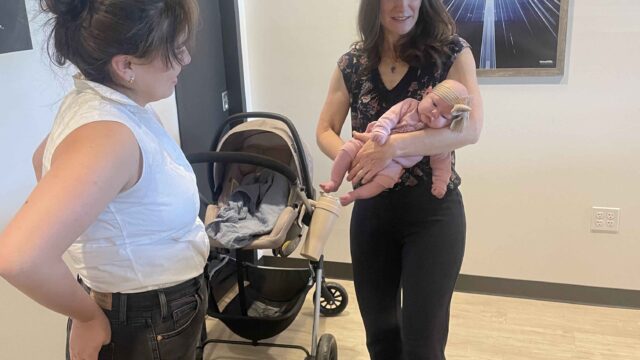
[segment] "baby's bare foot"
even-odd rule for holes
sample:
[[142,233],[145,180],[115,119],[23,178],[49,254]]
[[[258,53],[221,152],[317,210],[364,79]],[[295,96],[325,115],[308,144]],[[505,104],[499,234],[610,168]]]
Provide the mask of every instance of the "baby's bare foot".
[[328,193],[335,192],[337,189],[337,184],[333,181],[327,181],[329,182],[322,183],[319,185],[323,192]]

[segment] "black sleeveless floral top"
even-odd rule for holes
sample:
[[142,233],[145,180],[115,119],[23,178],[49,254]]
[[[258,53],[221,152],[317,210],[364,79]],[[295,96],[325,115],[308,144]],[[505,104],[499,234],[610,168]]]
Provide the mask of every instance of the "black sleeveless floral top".
[[[459,53],[469,45],[465,40],[456,35],[452,37],[448,47],[449,55],[443,63],[442,70],[438,72],[435,62],[419,67],[411,67],[397,85],[392,89],[387,89],[382,80],[378,68],[367,73],[361,70],[367,63],[366,55],[355,46],[339,58],[338,64],[350,96],[350,103],[352,130],[363,133],[370,122],[375,121],[394,105],[407,98],[421,100],[426,89],[430,86],[434,86],[446,79],[448,72]],[[393,189],[416,185],[420,179],[431,183],[431,169],[429,163],[429,157],[424,157],[420,162],[405,171]],[[449,189],[457,188],[462,181],[455,170],[455,152],[452,152],[452,174],[448,185]]]

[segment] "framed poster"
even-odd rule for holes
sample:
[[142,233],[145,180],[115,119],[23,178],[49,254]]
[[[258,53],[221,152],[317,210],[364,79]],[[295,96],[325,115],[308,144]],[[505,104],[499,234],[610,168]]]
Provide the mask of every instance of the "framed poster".
[[24,0],[2,0],[0,3],[0,54],[12,52],[32,49],[32,45],[28,20],[25,4]]
[[568,8],[568,0],[442,0],[456,24],[458,34],[470,43],[476,63],[478,76],[490,77],[499,76],[562,76],[564,72]]

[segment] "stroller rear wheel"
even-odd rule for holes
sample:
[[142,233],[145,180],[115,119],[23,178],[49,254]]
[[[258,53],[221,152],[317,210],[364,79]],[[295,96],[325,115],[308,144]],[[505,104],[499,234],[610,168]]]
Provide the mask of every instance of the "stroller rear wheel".
[[[338,315],[342,313],[348,304],[348,294],[345,288],[338,283],[332,282],[326,282],[323,287],[320,300],[320,313],[324,316],[330,317]],[[325,287],[327,292],[325,294]],[[314,297],[315,299],[315,292]]]
[[335,337],[331,334],[323,334],[320,338],[318,344],[315,360],[338,360],[338,354],[337,343]]

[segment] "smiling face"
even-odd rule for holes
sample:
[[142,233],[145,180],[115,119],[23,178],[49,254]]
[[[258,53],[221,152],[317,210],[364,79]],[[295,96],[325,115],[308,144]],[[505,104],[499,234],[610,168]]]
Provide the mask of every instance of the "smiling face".
[[417,21],[422,1],[420,0],[380,0],[380,21],[386,35],[393,37],[398,37],[406,34],[413,28]]

